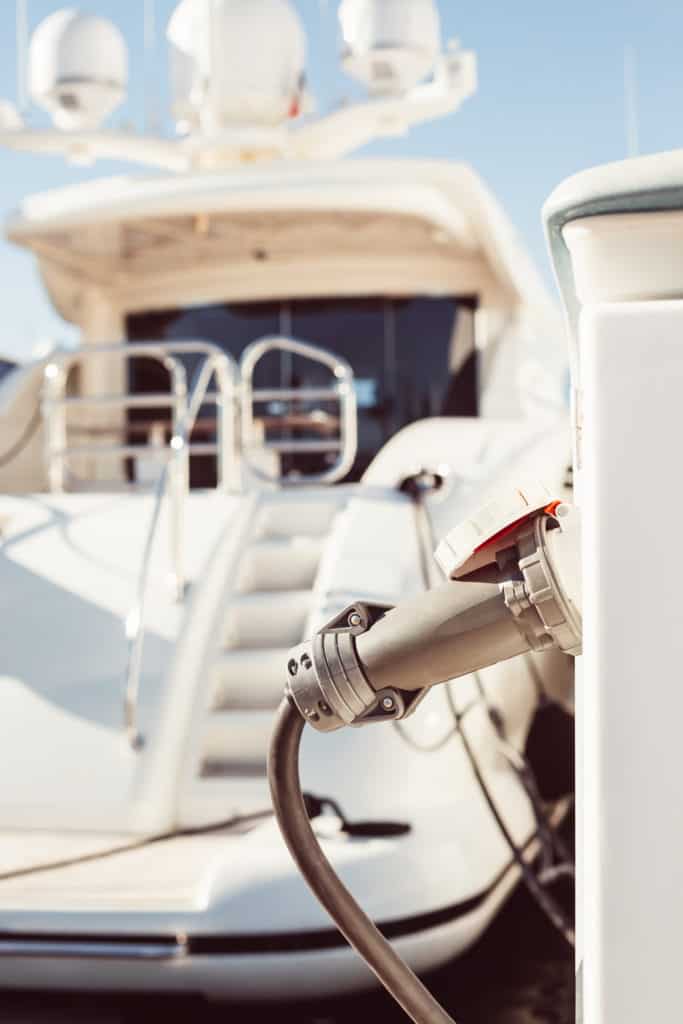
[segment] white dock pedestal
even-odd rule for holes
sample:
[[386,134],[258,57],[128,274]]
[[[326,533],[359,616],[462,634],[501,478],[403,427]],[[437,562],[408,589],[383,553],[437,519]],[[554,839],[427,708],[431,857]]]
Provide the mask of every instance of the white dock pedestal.
[[583,833],[582,886],[583,1024],[672,1024],[683,1019],[683,538],[680,524],[683,517],[683,301],[630,302],[584,305],[579,331],[584,420],[581,486],[584,538],[584,648],[580,708],[583,755]]

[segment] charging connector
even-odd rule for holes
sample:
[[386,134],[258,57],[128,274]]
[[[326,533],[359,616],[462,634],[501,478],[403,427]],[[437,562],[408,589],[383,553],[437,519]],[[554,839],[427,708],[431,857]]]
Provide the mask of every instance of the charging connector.
[[573,656],[581,652],[580,583],[578,573],[578,512],[570,505],[554,503],[552,511],[538,510],[483,542],[466,558],[447,554],[454,551],[452,534],[446,552],[439,550],[442,567],[455,579],[395,608],[357,602],[325,626],[313,639],[293,649],[289,654],[287,692],[306,721],[319,731],[327,732],[342,728],[403,719],[412,714],[429,688],[531,651],[544,651],[554,646]]

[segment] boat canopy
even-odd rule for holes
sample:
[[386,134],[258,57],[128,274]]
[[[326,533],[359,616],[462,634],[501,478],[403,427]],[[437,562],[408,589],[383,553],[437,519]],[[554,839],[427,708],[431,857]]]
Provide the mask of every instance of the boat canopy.
[[78,323],[79,294],[93,288],[127,312],[167,307],[169,290],[182,301],[250,301],[342,295],[475,295],[482,305],[505,310],[531,306],[542,316],[555,317],[551,300],[503,212],[473,171],[465,164],[379,160],[352,160],[320,164],[283,164],[169,176],[119,177],[45,193],[26,199],[7,225],[10,239],[35,251],[53,300],[62,315]]

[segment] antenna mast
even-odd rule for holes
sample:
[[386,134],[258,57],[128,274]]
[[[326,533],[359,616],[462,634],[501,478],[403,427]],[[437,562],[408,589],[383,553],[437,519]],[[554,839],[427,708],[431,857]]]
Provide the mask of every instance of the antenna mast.
[[152,132],[158,129],[158,94],[156,86],[156,68],[155,64],[156,48],[156,13],[155,0],[144,0],[143,10],[144,28],[144,78],[145,86],[144,109],[144,127],[147,132]]
[[640,134],[639,125],[638,102],[637,57],[634,45],[627,44],[624,48],[624,85],[625,107],[625,125],[628,157],[636,157],[640,151]]
[[28,0],[16,0],[16,41],[17,63],[17,106],[20,114],[24,115],[28,109],[29,103],[27,74],[28,64],[29,33],[28,26]]

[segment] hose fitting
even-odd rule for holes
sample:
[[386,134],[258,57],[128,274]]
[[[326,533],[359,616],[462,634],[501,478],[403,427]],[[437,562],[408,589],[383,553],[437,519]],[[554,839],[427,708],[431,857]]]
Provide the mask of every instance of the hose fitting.
[[421,693],[404,694],[392,688],[376,691],[366,676],[358,651],[357,640],[390,611],[392,607],[373,605],[359,602],[350,606],[328,624],[312,639],[293,649],[289,654],[287,693],[295,703],[302,717],[319,731],[328,732],[350,725],[368,724],[377,721],[402,719],[415,708]]
[[358,602],[333,619],[314,638],[293,649],[289,654],[287,691],[303,718],[319,731],[328,732],[344,727],[405,719],[414,711],[429,688],[530,651],[542,651],[554,646],[573,656],[581,652],[580,583],[578,569],[578,511],[570,505],[554,503],[551,508],[538,509],[493,535],[463,558],[461,538],[454,530],[436,556],[452,581],[394,608]]

